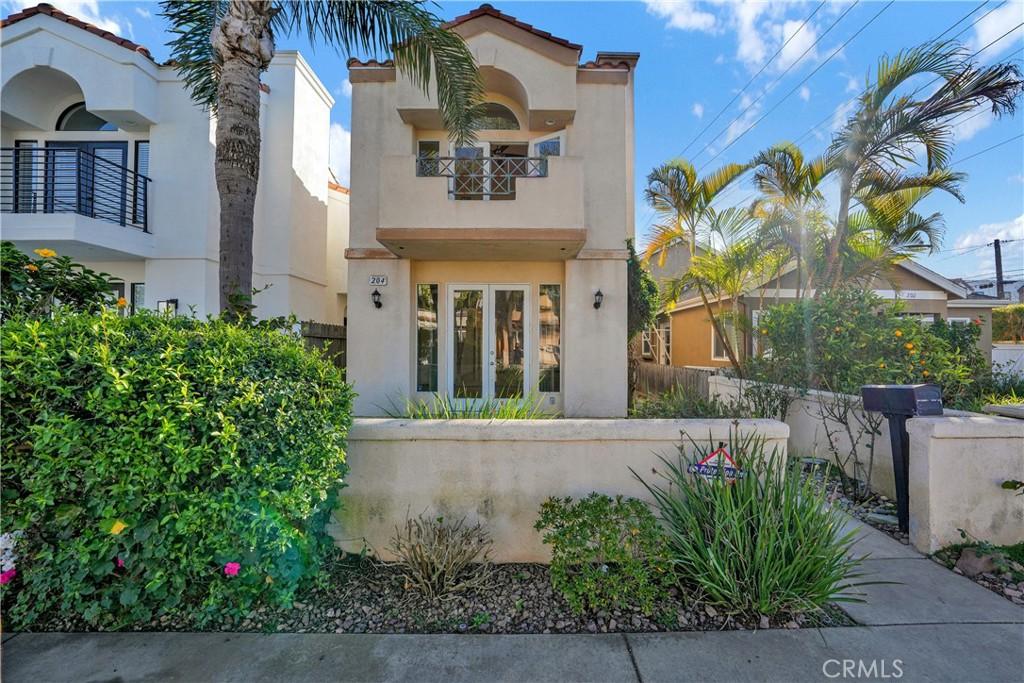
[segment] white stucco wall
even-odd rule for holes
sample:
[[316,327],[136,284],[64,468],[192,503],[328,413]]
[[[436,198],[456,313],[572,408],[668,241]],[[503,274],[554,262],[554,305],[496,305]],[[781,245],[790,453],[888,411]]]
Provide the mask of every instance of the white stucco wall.
[[[534,526],[541,503],[551,496],[583,497],[594,491],[614,495],[622,494],[650,500],[646,490],[630,469],[651,481],[651,469],[662,466],[659,455],[676,463],[683,430],[699,443],[729,441],[730,429],[742,434],[754,432],[765,439],[767,455],[776,449],[783,459],[789,430],[785,424],[771,420],[741,420],[736,427],[731,420],[519,420],[505,421],[461,420],[445,421],[384,419],[356,419],[350,432],[347,459],[351,471],[340,494],[340,505],[330,531],[341,546],[356,552],[366,546],[383,559],[393,559],[386,548],[398,525],[417,514],[483,524],[493,540],[493,557],[496,562],[548,562],[549,554]],[[688,461],[694,452],[688,442],[686,452]]]
[[987,416],[915,418],[908,421],[907,428],[910,439],[909,477],[910,505],[910,540],[922,552],[930,553],[952,544],[964,542],[959,530],[963,529],[974,539],[1000,545],[1011,545],[1024,541],[1024,497],[1000,487],[1008,479],[1024,481],[1024,420]]
[[[174,68],[156,65],[145,56],[49,16],[38,15],[4,28],[0,64],[3,79],[1,143],[10,147],[15,140],[34,140],[41,147],[52,141],[115,141],[128,143],[127,166],[134,169],[136,142],[150,142],[148,233],[73,214],[4,214],[2,221],[3,236],[27,250],[45,245],[89,265],[124,261],[124,266],[106,270],[145,269],[147,308],[164,299],[178,299],[180,312],[194,311],[199,317],[218,312],[219,204],[214,176],[215,121],[191,100]],[[345,311],[336,291],[328,291],[328,272],[343,262],[342,248],[328,249],[328,184],[329,113],[334,100],[297,52],[278,52],[263,78],[271,93],[261,92],[262,164],[255,220],[254,253],[254,287],[272,286],[256,297],[257,316],[268,317],[296,314],[299,318],[341,323]],[[121,127],[116,131],[61,132],[53,130],[61,110],[84,99],[87,108]],[[114,241],[103,236],[114,231]]]

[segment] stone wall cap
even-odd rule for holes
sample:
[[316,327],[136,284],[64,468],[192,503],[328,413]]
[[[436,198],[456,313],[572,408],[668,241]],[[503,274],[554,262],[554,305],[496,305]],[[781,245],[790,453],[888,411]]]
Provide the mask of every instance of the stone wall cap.
[[478,420],[474,419],[452,420],[430,420],[395,418],[355,418],[349,433],[350,440],[371,441],[390,441],[411,439],[457,441],[678,441],[683,431],[699,443],[710,439],[726,441],[732,429],[737,426],[741,434],[755,432],[770,440],[786,440],[789,435],[789,426],[781,421],[766,419],[607,419]]
[[[911,418],[906,425],[913,441],[913,434],[942,439],[1016,438],[1024,440],[1024,421],[1005,417],[974,415],[966,416],[944,416]],[[1024,442],[1022,442],[1022,453],[1024,453]]]

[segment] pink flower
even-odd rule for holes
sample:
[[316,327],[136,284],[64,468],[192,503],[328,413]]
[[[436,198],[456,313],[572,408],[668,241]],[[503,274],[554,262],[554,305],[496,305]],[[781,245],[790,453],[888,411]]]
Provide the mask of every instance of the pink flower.
[[125,563],[123,559],[121,557],[117,557],[115,561],[118,568],[122,568],[125,567]]
[[1,573],[0,574],[0,585],[7,584],[14,578],[16,574],[16,568],[12,568]]
[[225,575],[230,576],[236,576],[239,572],[240,568],[240,564],[236,562],[227,562],[224,567],[224,571]]

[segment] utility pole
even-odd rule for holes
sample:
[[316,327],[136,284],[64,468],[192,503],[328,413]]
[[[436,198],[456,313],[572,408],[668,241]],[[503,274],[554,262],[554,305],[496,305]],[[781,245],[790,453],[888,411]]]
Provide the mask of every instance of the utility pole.
[[1003,273],[1001,249],[1001,243],[999,239],[994,239],[993,243],[995,260],[997,297],[1000,300],[1004,298],[1004,292]]

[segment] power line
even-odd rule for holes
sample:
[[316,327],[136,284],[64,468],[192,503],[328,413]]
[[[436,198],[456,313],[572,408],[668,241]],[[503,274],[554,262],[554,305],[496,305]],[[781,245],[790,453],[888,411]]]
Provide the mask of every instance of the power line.
[[753,129],[779,107],[787,99],[822,68],[851,42],[865,30],[884,12],[894,4],[895,0],[890,1],[885,5],[827,58],[813,70],[771,108],[750,126],[732,140],[701,166],[701,170],[717,158],[737,141]]
[[[721,116],[742,94],[758,76],[760,76],[775,59],[796,36],[803,30],[806,25],[825,4],[828,0],[824,0],[815,7],[815,8],[804,20],[797,29],[778,49],[746,83],[733,97],[730,101],[723,106],[714,117],[683,149],[677,156],[682,156]],[[790,67],[799,62],[799,57]]]
[[744,115],[767,94],[771,91],[774,86],[794,67],[848,14],[859,4],[859,0],[855,0],[823,33],[819,35],[813,43],[791,64],[768,85],[762,91],[760,95],[752,101],[724,128],[717,134],[699,151],[694,156],[696,157],[708,150],[715,141],[729,130],[733,124],[741,120]]
[[1002,146],[1021,138],[1024,137],[1024,132],[991,146],[978,152],[963,158],[950,165],[960,164]]

